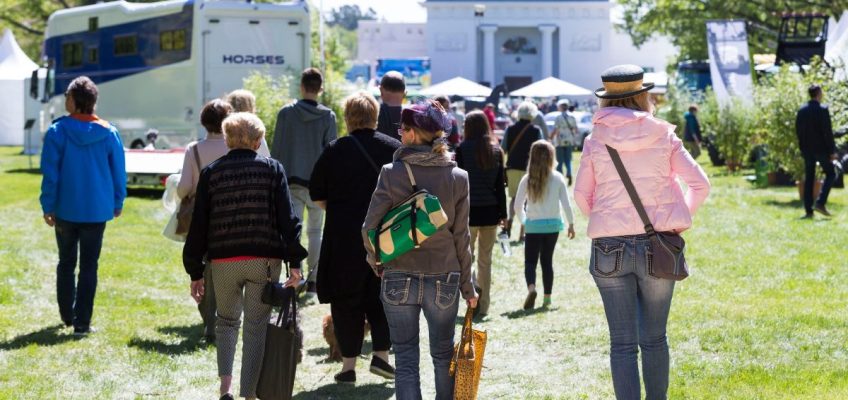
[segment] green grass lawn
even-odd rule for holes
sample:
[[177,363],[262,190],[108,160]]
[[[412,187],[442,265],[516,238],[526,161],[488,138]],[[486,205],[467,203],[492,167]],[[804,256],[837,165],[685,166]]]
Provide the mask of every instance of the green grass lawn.
[[[843,189],[832,192],[830,209],[838,216],[830,220],[799,221],[802,211],[796,188],[753,189],[741,176],[728,175],[721,169],[709,168],[714,190],[687,236],[692,276],[677,286],[669,324],[672,361],[670,399],[848,399],[848,318],[848,197]],[[200,319],[188,290],[189,280],[181,264],[181,246],[160,236],[168,216],[155,192],[132,191],[121,218],[108,224],[101,261],[93,325],[101,330],[90,337],[74,341],[70,331],[61,327],[55,300],[56,247],[53,231],[42,222],[38,200],[40,175],[31,171],[19,148],[0,148],[0,372],[0,399],[96,398],[101,399],[217,399],[215,349],[202,344]],[[578,238],[570,242],[561,238],[555,258],[554,308],[543,312],[519,312],[525,294],[521,247],[508,259],[496,248],[490,316],[478,325],[490,333],[479,399],[613,399],[608,360],[608,334],[600,297],[588,272],[589,241],[585,236],[586,218],[577,216]],[[341,364],[326,361],[327,348],[321,336],[320,317],[330,312],[327,305],[310,305],[302,309],[306,341],[305,360],[298,370],[297,399],[387,399],[393,397],[393,385],[367,372],[368,358],[361,358],[356,388],[335,386],[332,377]],[[422,337],[422,384],[425,398],[433,398],[432,368],[427,351],[426,337]]]

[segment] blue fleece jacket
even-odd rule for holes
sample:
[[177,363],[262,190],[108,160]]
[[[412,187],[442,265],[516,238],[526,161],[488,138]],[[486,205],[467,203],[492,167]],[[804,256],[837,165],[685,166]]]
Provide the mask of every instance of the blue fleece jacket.
[[107,122],[93,117],[66,116],[55,120],[45,135],[41,161],[41,169],[43,176],[40,200],[43,212],[47,214],[54,214],[57,218],[71,222],[90,223],[99,223],[111,220],[115,212],[123,208],[123,202],[126,196],[126,177],[124,151],[118,131]]

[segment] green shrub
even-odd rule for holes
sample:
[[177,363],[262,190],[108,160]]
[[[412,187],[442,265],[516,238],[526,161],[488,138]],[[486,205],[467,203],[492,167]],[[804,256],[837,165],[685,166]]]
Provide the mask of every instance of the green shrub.
[[297,98],[297,94],[292,91],[298,88],[291,84],[296,81],[293,74],[288,74],[275,77],[269,74],[259,71],[254,71],[248,77],[243,80],[244,88],[253,92],[256,97],[256,113],[266,126],[266,139],[269,145],[273,144],[274,129],[276,125],[277,114],[282,107]]
[[792,71],[785,64],[778,72],[762,80],[756,88],[757,124],[767,148],[767,156],[772,165],[783,169],[797,180],[803,176],[804,164],[799,148],[797,136],[795,130],[795,119],[798,109],[807,99],[804,75]]
[[734,171],[743,165],[754,144],[751,139],[755,137],[756,119],[756,110],[753,105],[745,102],[738,98],[733,99],[719,106],[716,121],[710,125],[714,132],[715,143],[726,162],[728,169]]

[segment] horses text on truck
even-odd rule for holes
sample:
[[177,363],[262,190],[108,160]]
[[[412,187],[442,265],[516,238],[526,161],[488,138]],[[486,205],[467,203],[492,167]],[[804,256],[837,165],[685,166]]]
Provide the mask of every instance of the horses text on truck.
[[72,79],[82,75],[89,76],[99,87],[98,115],[114,124],[120,131],[125,148],[134,143],[145,143],[148,130],[155,129],[159,133],[153,150],[126,149],[126,162],[129,185],[161,185],[169,174],[181,172],[184,145],[204,136],[205,132],[199,122],[199,111],[205,102],[242,87],[244,78],[256,71],[279,75],[300,71],[310,64],[310,23],[308,6],[302,0],[281,4],[256,4],[244,1],[172,0],[155,3],[135,3],[116,1],[58,11],[50,16],[45,36],[43,59],[46,71],[34,71],[34,76],[47,76],[30,93],[41,100],[40,125],[43,132],[53,119],[64,114],[63,92]]

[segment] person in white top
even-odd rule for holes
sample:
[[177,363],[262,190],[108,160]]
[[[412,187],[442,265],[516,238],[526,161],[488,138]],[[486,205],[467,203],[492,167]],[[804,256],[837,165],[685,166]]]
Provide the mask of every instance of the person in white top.
[[[215,99],[204,105],[200,114],[201,123],[207,131],[206,138],[188,145],[185,152],[183,167],[177,189],[177,195],[181,199],[194,195],[197,187],[200,171],[205,167],[228,153],[229,149],[222,132],[222,122],[233,111],[233,107],[226,101],[219,99]],[[215,338],[215,322],[216,304],[211,276],[205,276],[205,295],[197,306],[203,319],[206,339],[211,343]],[[270,153],[265,145],[263,153],[263,146],[257,152],[261,155],[268,157]],[[209,272],[209,267],[204,270]]]
[[575,236],[573,214],[567,191],[567,185],[563,176],[554,169],[556,159],[554,146],[545,140],[537,140],[531,147],[527,171],[521,180],[517,191],[514,208],[515,214],[524,226],[526,231],[525,254],[525,277],[528,289],[528,294],[523,307],[527,310],[534,308],[537,294],[535,289],[536,277],[536,265],[541,260],[544,291],[543,307],[550,307],[554,274],[553,269],[553,255],[560,231],[566,229],[562,217],[562,210],[564,210],[567,222],[567,237],[572,240]]

